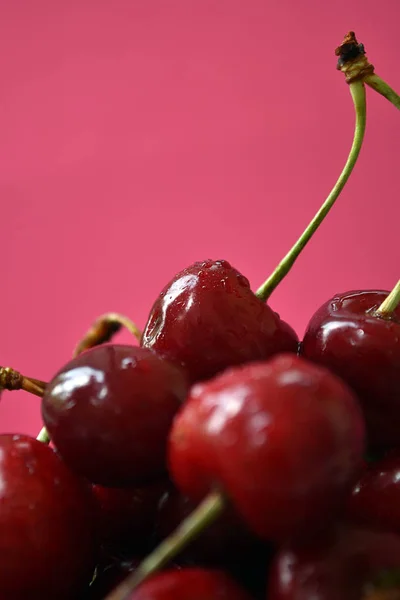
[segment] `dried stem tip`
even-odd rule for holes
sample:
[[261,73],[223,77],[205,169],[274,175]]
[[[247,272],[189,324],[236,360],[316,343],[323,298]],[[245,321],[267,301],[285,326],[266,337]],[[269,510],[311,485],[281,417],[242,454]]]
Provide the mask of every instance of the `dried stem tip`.
[[17,371],[9,367],[0,367],[0,389],[11,391],[14,391],[22,389],[23,381],[23,376]]
[[24,376],[19,372],[9,367],[0,367],[0,392],[3,390],[14,391],[21,390],[21,389],[37,396],[42,397],[46,387],[46,383],[36,379],[31,379]]
[[375,68],[368,61],[365,52],[364,44],[358,43],[354,32],[350,31],[344,38],[343,42],[336,49],[334,54],[340,58],[338,58],[337,69],[342,71],[345,75],[346,81],[349,84],[357,80],[361,80],[368,75],[373,74]]

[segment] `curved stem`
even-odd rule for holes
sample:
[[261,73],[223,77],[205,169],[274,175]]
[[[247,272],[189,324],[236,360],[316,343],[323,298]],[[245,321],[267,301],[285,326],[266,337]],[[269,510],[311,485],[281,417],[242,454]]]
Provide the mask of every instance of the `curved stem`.
[[300,237],[272,274],[257,291],[256,295],[265,302],[277,286],[280,283],[290,270],[303,249],[309,241],[324,219],[334,204],[343,189],[351,174],[359,155],[364,137],[366,122],[366,100],[364,84],[360,81],[355,81],[349,85],[355,109],[355,114],[356,118],[353,142],[347,161],[336,183],[328,197],[318,212]]
[[75,357],[84,351],[96,346],[110,341],[115,334],[120,331],[123,326],[139,340],[141,339],[141,332],[133,321],[123,315],[116,313],[107,313],[98,318],[92,325],[75,349],[73,356]]
[[141,564],[136,571],[129,576],[115,589],[107,596],[105,600],[124,600],[131,594],[133,590],[149,576],[164,566],[171,560],[208,526],[212,524],[223,511],[225,507],[225,498],[218,492],[211,492],[203,501],[178,527],[175,531],[158,546]]
[[400,279],[391,292],[378,308],[375,314],[384,318],[390,316],[396,309],[400,303]]
[[400,96],[383,80],[375,74],[369,74],[362,79],[367,85],[386,98],[390,102],[398,109],[400,110]]

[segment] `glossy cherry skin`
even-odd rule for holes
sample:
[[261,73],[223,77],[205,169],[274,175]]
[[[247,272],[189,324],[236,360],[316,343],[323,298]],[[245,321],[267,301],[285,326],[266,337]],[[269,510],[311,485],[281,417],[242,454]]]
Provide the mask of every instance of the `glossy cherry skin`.
[[222,260],[218,261],[207,260],[195,263],[177,274],[165,287],[155,302],[142,335],[142,345],[155,350],[170,360],[185,367],[192,382],[208,379],[228,367],[260,359],[265,359],[279,352],[298,352],[298,338],[292,328],[286,323],[251,291],[249,281],[226,261]]
[[170,486],[170,482],[160,481],[140,487],[130,488],[106,488],[95,484],[92,489],[97,511],[97,517],[98,537],[104,545],[119,550],[147,552],[150,542],[154,539],[155,531],[155,523],[161,498],[165,495]]
[[[311,544],[292,545],[281,548],[275,558],[270,571],[266,599],[271,600],[360,600],[372,599],[386,579],[386,584],[392,578],[398,582],[398,571],[400,567],[400,536],[394,534],[343,527],[339,527],[323,540]],[[381,598],[398,598],[398,596],[375,596]],[[395,583],[394,587],[398,595],[398,588]]]
[[[190,543],[187,549],[179,556],[180,561],[190,564],[210,566],[226,566],[241,559],[254,549],[258,549],[259,545],[255,537],[233,511],[226,511],[220,518],[203,532],[197,539]],[[160,542],[173,532],[184,519],[196,508],[196,504],[176,490],[172,489],[165,494],[160,503],[156,524],[157,541]]]
[[139,586],[137,590],[132,593],[128,600],[247,600],[251,600],[250,596],[232,579],[222,571],[197,568],[187,568],[179,571],[173,571],[169,570],[154,576],[150,578]]
[[400,454],[396,453],[370,465],[364,472],[354,487],[349,500],[347,514],[352,523],[367,527],[396,533],[400,535]]
[[72,598],[90,581],[95,563],[95,547],[91,499],[87,485],[68,469],[51,448],[32,438],[24,435],[0,435],[0,600],[12,600],[54,598],[62,600]]
[[307,328],[301,348],[302,355],[316,363],[327,366],[351,386],[361,401],[366,418],[369,444],[376,447],[400,447],[400,306],[392,315],[390,319],[384,319],[375,315],[376,310],[387,296],[389,292],[373,291],[353,291],[338,295],[327,302],[314,314]]
[[257,535],[267,540],[279,541],[324,527],[336,512],[350,490],[359,468],[364,449],[364,423],[357,400],[345,384],[325,369],[296,356],[287,354],[275,357],[266,362],[250,364],[234,368],[207,382],[193,387],[187,402],[174,421],[169,444],[169,461],[172,477],[181,491],[194,499],[201,499],[211,487],[219,487],[226,493],[241,516]]
[[166,471],[166,447],[167,437],[173,418],[187,395],[188,388],[187,379],[181,369],[160,358],[153,351],[143,348],[120,345],[106,345],[96,347],[78,356],[61,369],[49,384],[42,400],[42,411],[43,419],[56,448],[67,464],[75,471],[94,483],[112,487],[136,486],[159,479]]

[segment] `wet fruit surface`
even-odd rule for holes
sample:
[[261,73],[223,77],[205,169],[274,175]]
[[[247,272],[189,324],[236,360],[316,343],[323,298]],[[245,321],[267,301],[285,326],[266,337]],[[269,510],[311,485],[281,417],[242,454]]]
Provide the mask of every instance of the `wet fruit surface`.
[[364,423],[357,400],[345,384],[325,369],[293,355],[281,355],[266,362],[242,366],[227,371],[213,380],[193,387],[187,402],[175,419],[170,437],[169,460],[174,481],[182,491],[194,499],[200,499],[214,486],[225,492],[248,525],[262,538],[279,541],[324,527],[341,506],[359,471],[364,449]]
[[376,447],[394,447],[400,445],[400,306],[387,319],[376,316],[375,311],[388,295],[388,292],[370,290],[348,292],[336,296],[322,306],[313,316],[306,331],[301,349],[303,356],[330,369],[350,385],[361,401],[367,423],[369,444]]
[[44,422],[59,453],[69,466],[92,482],[107,486],[119,487],[127,485],[134,486],[159,479],[166,471],[166,442],[172,419],[187,396],[188,386],[185,374],[177,367],[160,358],[152,350],[122,345],[104,345],[85,352],[66,365],[49,384],[42,401],[42,413]]
[[95,564],[95,552],[91,497],[87,485],[69,470],[52,449],[30,437],[22,435],[0,435],[0,600],[12,600],[52,598],[67,600],[80,591],[90,580]]
[[269,357],[279,352],[297,352],[298,338],[292,328],[286,323],[251,291],[249,281],[225,260],[216,261],[208,260],[195,263],[176,275],[160,294],[152,309],[142,337],[142,345],[156,350],[170,360],[185,367],[192,382],[210,378],[229,366]]

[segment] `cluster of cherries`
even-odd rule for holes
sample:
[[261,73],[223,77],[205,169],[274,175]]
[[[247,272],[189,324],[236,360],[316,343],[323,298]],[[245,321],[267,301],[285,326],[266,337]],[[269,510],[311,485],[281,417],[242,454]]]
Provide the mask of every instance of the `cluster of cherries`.
[[181,271],[163,288],[152,309],[138,346],[113,344],[111,337],[126,319],[102,318],[79,347],[74,358],[47,383],[21,376],[11,369],[0,369],[0,386],[7,389],[23,388],[40,396],[44,430],[38,440],[26,435],[0,434],[0,600],[129,600],[398,600],[400,592],[400,281],[391,292],[368,290],[351,291],[331,298],[313,315],[301,343],[293,329],[266,303],[265,292],[253,293],[246,278],[224,260],[204,260]]

